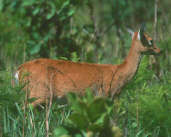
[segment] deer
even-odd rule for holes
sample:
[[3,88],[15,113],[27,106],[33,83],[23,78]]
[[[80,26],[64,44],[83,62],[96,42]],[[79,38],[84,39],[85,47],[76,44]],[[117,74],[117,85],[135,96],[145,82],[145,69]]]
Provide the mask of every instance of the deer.
[[[29,98],[36,98],[36,100],[31,103],[34,107],[41,104],[45,102],[46,99],[53,95],[53,97],[61,98],[65,96],[69,92],[75,92],[73,93],[84,95],[87,88],[90,88],[96,96],[109,96],[113,98],[120,93],[122,88],[130,81],[131,81],[136,74],[143,55],[157,55],[160,53],[160,49],[156,46],[152,39],[145,31],[145,25],[141,25],[140,29],[136,32],[132,32],[132,38],[131,47],[129,51],[127,56],[121,64],[97,64],[82,62],[75,62],[63,60],[56,60],[44,58],[35,59],[27,62],[19,66],[15,74],[15,78],[21,83],[24,81],[27,82],[26,86],[23,88],[27,88],[29,91]],[[28,75],[24,74],[28,73]]]

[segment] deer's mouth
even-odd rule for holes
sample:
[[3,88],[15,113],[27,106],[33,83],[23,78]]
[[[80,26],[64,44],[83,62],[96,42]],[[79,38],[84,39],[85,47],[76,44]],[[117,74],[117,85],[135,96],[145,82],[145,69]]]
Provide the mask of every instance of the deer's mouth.
[[155,47],[154,46],[152,53],[152,55],[160,55],[161,51],[159,48]]
[[149,49],[147,49],[149,50],[143,53],[145,55],[160,55],[161,51],[159,48],[155,47]]

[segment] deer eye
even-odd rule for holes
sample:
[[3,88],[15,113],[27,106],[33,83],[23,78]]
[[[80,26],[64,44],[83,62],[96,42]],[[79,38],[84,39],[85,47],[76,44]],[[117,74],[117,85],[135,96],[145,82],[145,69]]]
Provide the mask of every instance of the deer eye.
[[148,42],[149,46],[152,46],[153,44],[153,40],[149,40]]

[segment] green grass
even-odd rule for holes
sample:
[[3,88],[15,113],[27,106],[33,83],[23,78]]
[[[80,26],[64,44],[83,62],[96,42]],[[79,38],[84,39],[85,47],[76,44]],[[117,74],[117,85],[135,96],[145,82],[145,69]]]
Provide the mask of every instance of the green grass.
[[25,94],[22,86],[16,85],[14,88],[11,84],[12,74],[8,71],[0,71],[0,129],[1,133],[0,136],[5,137],[18,137],[22,136],[27,137],[35,136],[38,137],[47,136],[47,134],[52,137],[61,135],[78,137],[85,136],[101,137],[103,132],[108,129],[109,136],[118,137],[122,135],[120,133],[127,134],[127,137],[171,137],[171,85],[170,87],[171,75],[169,72],[163,74],[160,80],[156,78],[153,71],[147,71],[148,63],[148,58],[144,58],[137,75],[123,90],[118,100],[114,100],[115,104],[111,103],[109,98],[99,98],[99,99],[88,94],[81,98],[74,94],[68,95],[68,105],[62,107],[55,99],[50,109],[48,109],[48,105],[44,105],[44,108],[37,108],[27,107],[24,112],[22,108],[25,101]]

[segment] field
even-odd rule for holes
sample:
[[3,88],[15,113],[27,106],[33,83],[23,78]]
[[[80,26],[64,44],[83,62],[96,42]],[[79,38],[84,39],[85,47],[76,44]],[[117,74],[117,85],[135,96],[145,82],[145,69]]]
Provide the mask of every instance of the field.
[[[53,0],[49,1],[43,0],[27,0],[19,1],[1,0],[0,3],[0,96],[0,137],[96,137],[171,137],[171,50],[170,46],[171,42],[171,32],[170,27],[171,15],[169,14],[171,11],[170,7],[171,3],[169,0],[162,1],[136,0],[138,1],[114,0],[105,1],[89,0],[82,1],[78,0]],[[142,56],[141,62],[138,70],[135,76],[122,90],[120,95],[113,100],[108,97],[95,97],[92,93],[91,89],[86,89],[86,93],[83,97],[73,93],[67,94],[65,103],[55,99],[45,103],[35,108],[29,104],[26,108],[26,103],[34,102],[34,98],[28,98],[26,93],[23,89],[24,85],[17,83],[14,78],[14,74],[20,64],[33,59],[40,58],[46,58],[68,60],[75,62],[85,62],[103,64],[118,64],[122,63],[129,51],[132,39],[127,30],[130,29],[135,31],[139,31],[140,25],[146,21],[146,31],[153,39],[162,52],[159,56],[150,56],[146,55]]]

